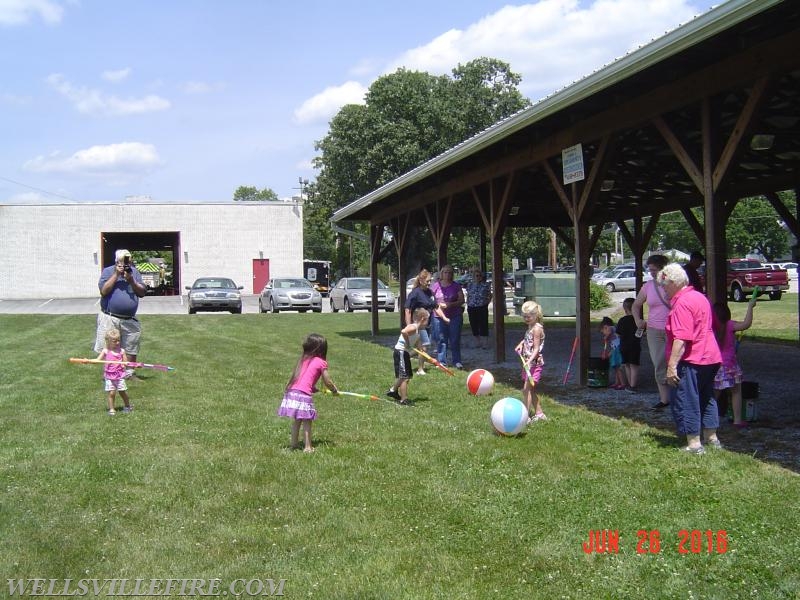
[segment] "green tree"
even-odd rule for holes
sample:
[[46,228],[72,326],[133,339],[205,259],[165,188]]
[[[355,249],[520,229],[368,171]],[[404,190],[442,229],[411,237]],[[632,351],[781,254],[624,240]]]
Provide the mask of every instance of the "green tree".
[[[338,209],[445,151],[489,126],[530,105],[517,89],[520,79],[505,62],[489,58],[480,58],[455,68],[450,76],[435,76],[427,73],[402,69],[379,78],[370,86],[363,105],[346,105],[332,118],[327,135],[315,145],[319,154],[315,165],[319,170],[313,209],[305,214],[318,226],[306,228],[306,234],[316,236],[321,230],[319,224]],[[435,268],[432,238],[427,231],[416,231],[408,244],[410,251],[406,267],[412,271],[419,267]],[[470,243],[475,255],[456,257],[465,264],[475,264],[478,257],[476,243]],[[450,251],[458,254],[457,244],[451,242]],[[386,261],[398,260],[389,252]],[[317,245],[318,240],[308,240],[309,245]],[[368,249],[361,256],[369,256]]]
[[[750,253],[762,254],[769,262],[787,254],[789,250],[789,237],[772,205],[763,197],[743,198],[737,203],[728,220],[726,228],[727,257],[742,257]],[[662,250],[677,249],[687,252],[703,247],[703,242],[697,239],[692,229],[687,227],[685,217],[679,212],[661,214],[654,237],[654,242]],[[777,195],[792,213],[794,210],[794,194],[790,192],[781,192]],[[691,210],[700,224],[704,223],[704,213],[702,208],[696,207]]]
[[787,254],[789,250],[789,243],[787,233],[781,225],[778,217],[772,205],[763,197],[745,198],[738,202],[729,219],[726,230],[728,257],[744,256],[749,253],[762,254],[769,262]]
[[235,192],[233,196],[233,201],[275,201],[279,200],[278,195],[270,188],[265,188],[261,190],[253,186],[240,186]]
[[[654,242],[659,250],[668,250],[675,249],[687,252],[700,248],[703,244],[694,233],[693,229],[687,226],[686,218],[679,212],[673,212],[660,215],[653,238]],[[700,224],[704,223],[704,214],[702,208],[692,208],[692,212]]]

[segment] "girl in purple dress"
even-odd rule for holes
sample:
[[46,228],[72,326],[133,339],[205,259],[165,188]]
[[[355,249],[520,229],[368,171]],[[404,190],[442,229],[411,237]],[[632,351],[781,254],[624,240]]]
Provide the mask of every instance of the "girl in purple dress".
[[334,394],[338,394],[338,390],[328,373],[327,352],[327,340],[321,335],[313,333],[308,335],[303,344],[303,352],[285,389],[285,393],[278,411],[278,415],[294,419],[292,424],[291,435],[291,447],[299,449],[299,431],[302,424],[304,436],[304,451],[308,453],[315,451],[312,445],[311,430],[312,421],[316,419],[317,415],[312,395],[316,391],[316,385],[320,377],[328,389]]

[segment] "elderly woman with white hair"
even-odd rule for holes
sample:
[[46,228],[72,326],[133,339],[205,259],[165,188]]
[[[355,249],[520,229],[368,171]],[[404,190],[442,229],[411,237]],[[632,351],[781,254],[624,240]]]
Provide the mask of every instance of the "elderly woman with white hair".
[[712,327],[712,308],[707,298],[688,284],[688,277],[681,264],[670,263],[657,274],[657,283],[663,287],[671,302],[671,307],[666,324],[666,353],[667,359],[666,382],[673,387],[670,405],[678,434],[687,436],[687,446],[682,449],[695,454],[705,453],[700,437],[702,432],[706,446],[718,449],[722,447],[717,435],[719,416],[713,388],[715,375],[722,361],[721,353]]

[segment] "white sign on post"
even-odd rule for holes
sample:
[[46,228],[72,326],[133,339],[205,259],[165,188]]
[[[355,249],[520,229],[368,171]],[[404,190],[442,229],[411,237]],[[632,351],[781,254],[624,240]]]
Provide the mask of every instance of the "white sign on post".
[[584,165],[583,161],[582,148],[582,144],[577,144],[562,150],[563,183],[566,185],[578,181],[585,179]]

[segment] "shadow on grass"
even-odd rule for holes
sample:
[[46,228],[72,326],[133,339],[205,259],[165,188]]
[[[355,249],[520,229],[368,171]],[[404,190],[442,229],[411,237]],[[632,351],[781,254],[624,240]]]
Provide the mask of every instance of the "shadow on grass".
[[686,445],[673,434],[669,434],[657,430],[649,429],[645,434],[646,437],[650,439],[661,447],[666,448],[677,448]]

